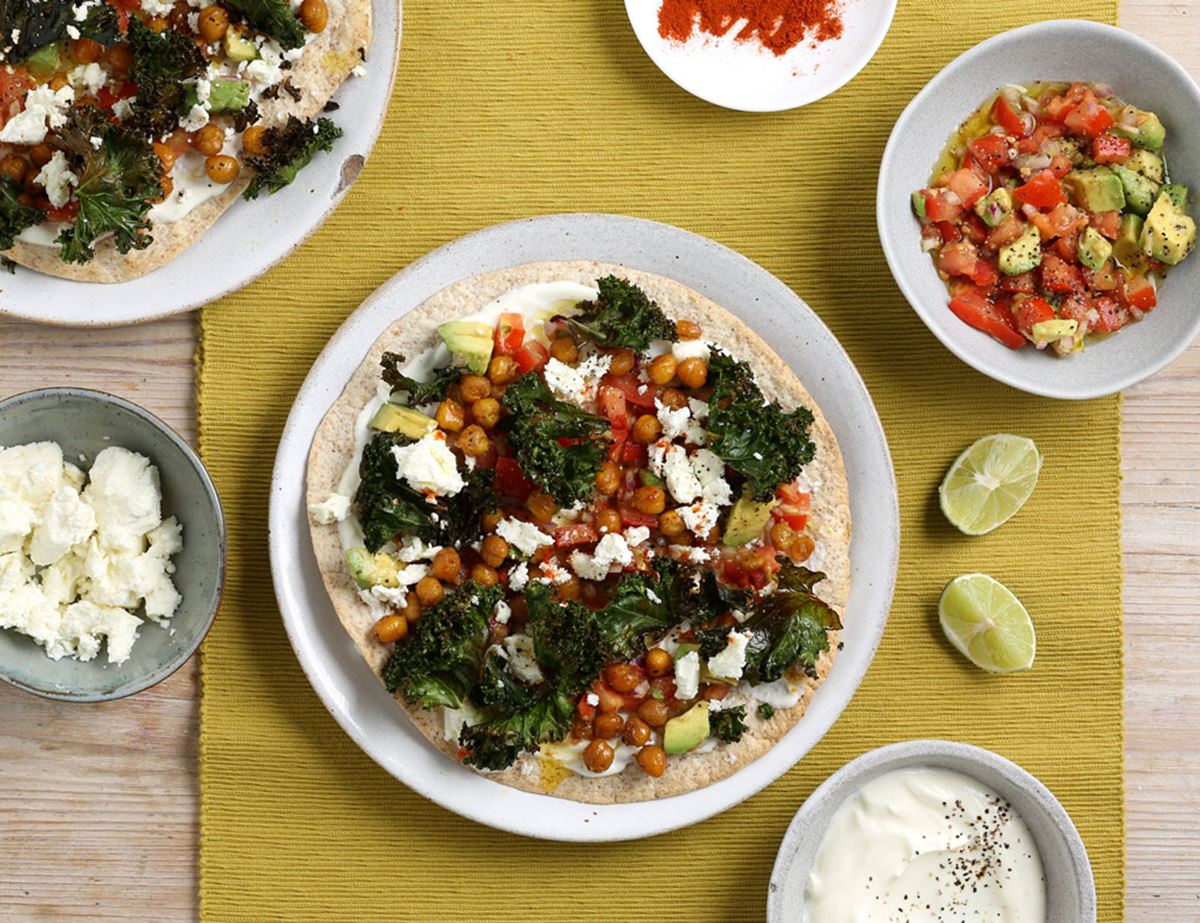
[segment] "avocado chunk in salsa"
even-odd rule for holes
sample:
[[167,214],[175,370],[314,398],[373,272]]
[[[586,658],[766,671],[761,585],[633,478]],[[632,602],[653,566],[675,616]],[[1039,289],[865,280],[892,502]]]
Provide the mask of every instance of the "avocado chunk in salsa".
[[464,358],[469,369],[478,376],[486,373],[493,349],[493,329],[483,322],[459,321],[452,321],[441,324],[437,330],[450,352]]
[[1137,149],[1120,165],[1145,177],[1153,182],[1160,183],[1164,181],[1165,175],[1165,166],[1161,157],[1156,153],[1143,149]]
[[1160,150],[1163,146],[1165,139],[1165,128],[1155,113],[1138,110],[1131,127],[1120,122],[1113,126],[1112,132],[1120,136],[1130,138],[1135,144],[1142,148],[1154,151]]
[[1063,181],[1079,206],[1092,212],[1115,211],[1123,210],[1126,204],[1126,196],[1122,182],[1113,171],[1106,167],[1100,166],[1092,169],[1072,171],[1065,176]]
[[1081,263],[1093,271],[1099,271],[1113,254],[1113,245],[1094,228],[1089,226],[1081,234],[1078,246],[1078,255]]
[[1176,265],[1184,259],[1196,245],[1197,227],[1194,221],[1182,210],[1175,205],[1170,196],[1164,193],[1159,196],[1145,221],[1141,238],[1142,249],[1150,256],[1170,265]]
[[998,264],[1000,269],[1005,275],[1017,275],[1034,270],[1042,261],[1041,236],[1036,226],[1031,224],[1025,230],[1021,237],[999,250]]
[[1159,190],[1159,184],[1142,175],[1120,165],[1113,165],[1112,170],[1123,186],[1128,210],[1145,217],[1153,206]]
[[700,702],[684,713],[667,721],[664,730],[664,749],[668,755],[677,755],[693,749],[701,744],[709,735],[710,728],[709,713],[709,706],[707,702]]

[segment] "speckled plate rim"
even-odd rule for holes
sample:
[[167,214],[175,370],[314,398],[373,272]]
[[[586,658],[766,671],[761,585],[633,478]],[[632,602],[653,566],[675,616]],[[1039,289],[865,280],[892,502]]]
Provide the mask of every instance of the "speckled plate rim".
[[51,387],[22,392],[0,400],[0,415],[15,406],[36,400],[59,396],[77,397],[117,406],[145,422],[163,434],[178,448],[197,474],[206,496],[213,506],[218,532],[218,569],[214,599],[195,641],[150,673],[107,692],[91,694],[76,694],[46,690],[20,681],[6,674],[0,665],[0,680],[24,691],[48,699],[76,703],[95,703],[122,699],[151,688],[174,674],[191,658],[210,631],[220,607],[225,588],[227,565],[227,534],[223,506],[210,475],[197,454],[173,428],[148,410],[123,398],[100,390],[69,387]]
[[[291,189],[255,202],[236,201],[203,234],[173,260],[140,278],[121,283],[84,283],[53,277],[19,266],[16,271],[30,278],[25,301],[12,302],[7,291],[12,285],[7,276],[0,275],[0,315],[53,326],[106,328],[143,323],[198,309],[246,286],[285,260],[318,231],[339,206],[362,171],[384,125],[397,78],[402,46],[402,0],[373,0],[373,18],[376,31],[367,55],[368,71],[359,88],[345,83],[334,93],[333,101],[342,102],[342,114],[358,111],[344,104],[346,95],[365,95],[365,117],[343,122],[347,146],[316,158],[305,173],[305,182],[313,186],[311,193]],[[370,67],[376,51],[390,52],[390,67],[381,81]],[[200,272],[195,264],[208,259],[234,273],[230,281],[222,283],[223,273]],[[240,257],[232,242],[249,239],[263,248],[251,258]],[[278,242],[269,234],[272,226],[284,229]],[[312,201],[326,197],[324,208],[313,209]],[[86,294],[86,307],[71,309]],[[198,285],[203,287],[199,295],[189,295]],[[307,201],[296,201],[299,195],[307,195]]]
[[[648,220],[608,214],[566,214],[524,219],[478,231],[429,253],[383,284],[343,323],[315,362],[297,396],[280,441],[271,483],[269,537],[272,576],[284,624],[300,665],[321,701],[356,744],[390,774],[423,796],[460,815],[498,829],[542,839],[577,842],[610,842],[651,836],[699,822],[733,807],[781,777],[820,740],[849,704],[872,660],[888,618],[898,565],[900,526],[895,477],[885,435],[865,384],[833,334],[797,294],[763,268],[730,249],[691,232]],[[725,779],[695,791],[655,801],[605,805],[585,804],[502,786],[444,756],[419,733],[368,668],[340,624],[325,591],[313,555],[304,498],[305,465],[314,432],[369,347],[396,318],[460,279],[525,263],[577,259],[603,260],[670,277],[739,312],[785,359],[803,350],[805,361],[799,374],[835,430],[846,462],[855,532],[851,547],[853,620],[843,635],[846,645],[803,719],[766,754]]]
[[842,766],[815,789],[794,816],[782,840],[768,885],[767,923],[805,923],[807,915],[798,913],[802,908],[786,906],[787,892],[785,884],[798,860],[806,862],[800,855],[801,847],[813,838],[819,843],[831,818],[825,817],[823,824],[818,816],[832,800],[830,813],[868,781],[891,770],[920,764],[924,761],[974,776],[973,770],[984,769],[998,774],[1015,788],[1027,794],[1064,838],[1067,850],[1073,862],[1073,878],[1083,915],[1069,923],[1095,923],[1097,915],[1096,893],[1091,865],[1086,849],[1070,816],[1052,792],[1038,779],[1015,763],[987,749],[959,742],[933,739],[918,739],[884,746],[867,752]]

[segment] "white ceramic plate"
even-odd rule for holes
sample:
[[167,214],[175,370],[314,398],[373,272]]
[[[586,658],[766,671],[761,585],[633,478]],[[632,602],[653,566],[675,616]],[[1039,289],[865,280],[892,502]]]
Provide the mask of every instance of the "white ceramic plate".
[[401,0],[373,0],[373,41],[367,53],[366,75],[348,79],[333,97],[340,107],[331,116],[344,133],[329,154],[319,153],[293,184],[275,194],[233,204],[202,237],[170,263],[138,279],[118,284],[81,283],[46,275],[19,266],[13,275],[0,275],[0,313],[57,325],[105,327],[145,321],[201,307],[249,283],[287,256],[320,226],[343,198],[369,154],[382,126],[395,78],[400,46]]
[[706,101],[730,109],[756,112],[779,111],[803,106],[833,93],[860,72],[875,54],[890,27],[897,0],[842,0],[843,33],[839,38],[813,45],[805,41],[779,57],[752,41],[736,41],[737,25],[720,38],[696,31],[685,44],[662,39],[658,30],[658,15],[663,0],[625,0],[628,16],[641,45],[660,70],[681,88]]
[[[743,801],[783,774],[821,738],[847,705],[869,665],[886,622],[898,563],[899,525],[894,475],[884,434],[866,388],[843,349],[817,316],[784,284],[739,254],[687,231],[648,221],[617,216],[580,214],[543,217],[492,227],[447,245],[416,262],[381,286],[341,327],[315,362],[293,406],[277,453],[270,498],[269,542],[274,585],[285,624],[301,665],[322,701],[355,742],[387,771],[424,796],[461,815],[503,830],[540,838],[571,841],[609,841],[644,837],[698,822]],[[698,791],[653,802],[616,805],[582,804],[505,787],[447,758],[418,733],[353,647],[327,598],[312,551],[304,500],[305,465],[314,431],[376,338],[398,317],[462,278],[535,261],[599,259],[669,276],[739,313],[799,374],[835,429],[847,464],[855,538],[851,550],[853,585],[845,620],[844,649],[802,721],[767,754],[730,777]]]

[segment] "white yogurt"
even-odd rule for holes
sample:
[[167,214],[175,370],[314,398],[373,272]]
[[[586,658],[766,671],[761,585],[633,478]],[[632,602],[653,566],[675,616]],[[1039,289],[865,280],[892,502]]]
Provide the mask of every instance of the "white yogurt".
[[1046,916],[1045,882],[1041,857],[1027,825],[998,794],[966,775],[946,769],[912,768],[892,771],[864,785],[837,810],[821,843],[807,887],[807,922],[816,923],[1044,923]]

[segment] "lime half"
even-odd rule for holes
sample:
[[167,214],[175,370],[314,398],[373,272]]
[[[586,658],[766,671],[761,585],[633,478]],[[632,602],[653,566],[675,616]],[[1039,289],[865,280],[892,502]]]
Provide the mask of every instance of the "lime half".
[[941,595],[938,608],[941,627],[951,643],[975,665],[990,672],[1006,673],[1024,670],[1032,666],[1036,652],[1036,633],[1029,614],[1017,597],[1000,582],[985,574],[975,573],[957,577],[948,584]]
[[940,506],[947,519],[962,532],[969,535],[982,535],[995,529],[1016,514],[1032,494],[1037,482],[1042,460],[1034,442],[1028,438],[1009,434],[994,434],[980,438],[963,452],[951,466],[939,488]]

